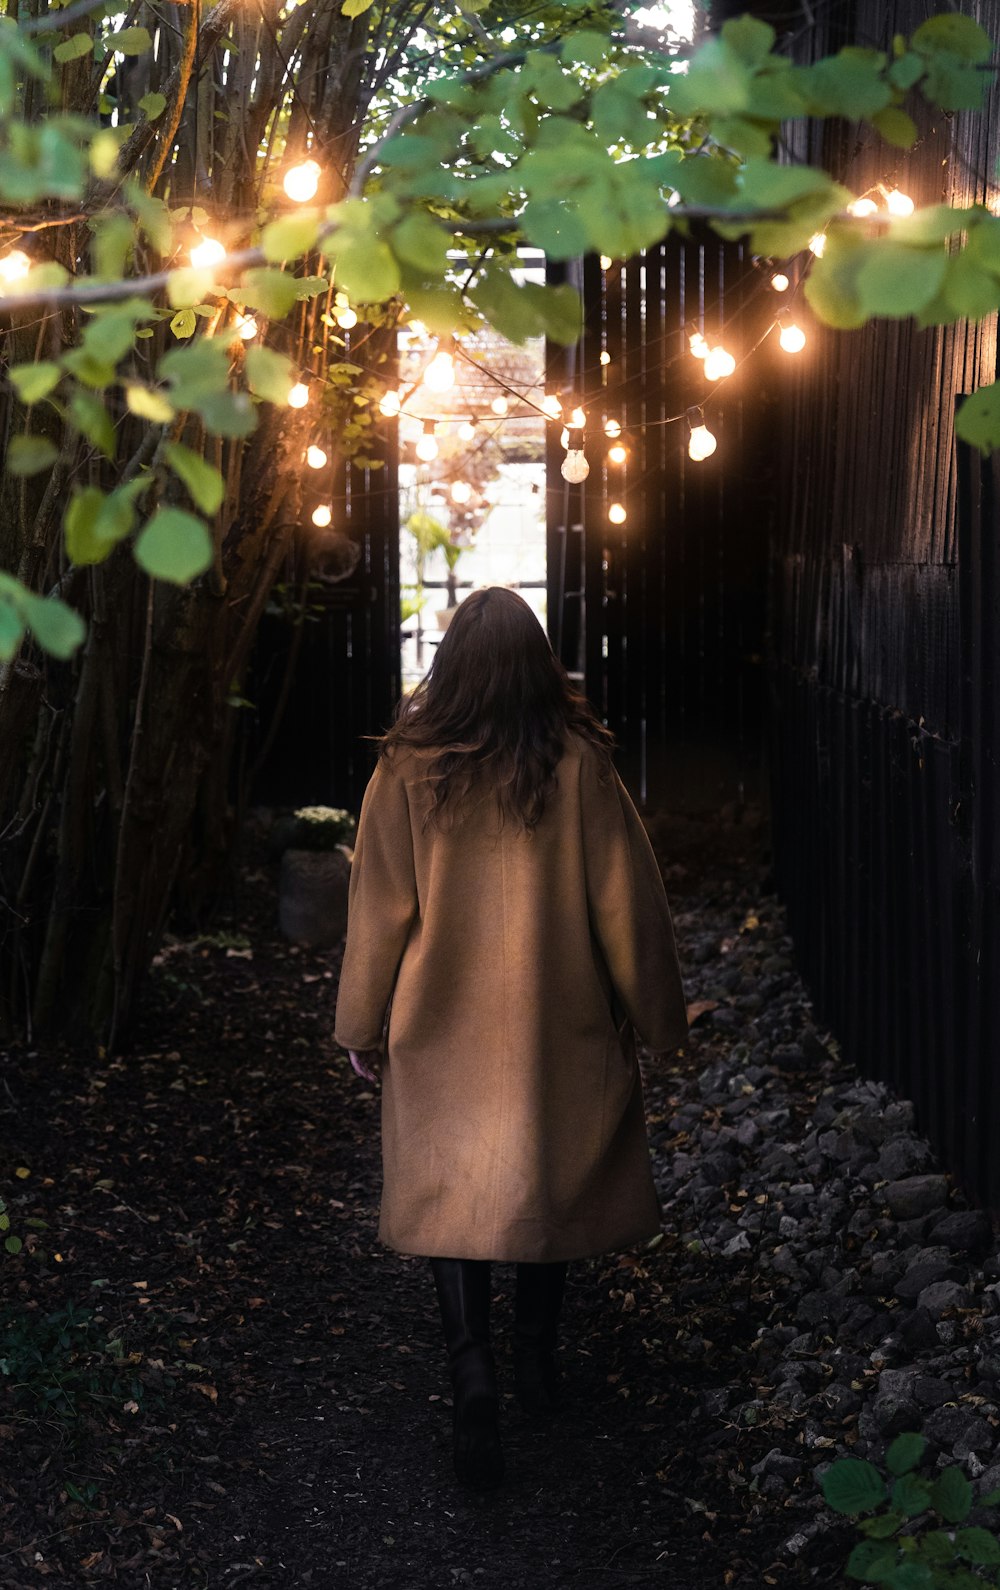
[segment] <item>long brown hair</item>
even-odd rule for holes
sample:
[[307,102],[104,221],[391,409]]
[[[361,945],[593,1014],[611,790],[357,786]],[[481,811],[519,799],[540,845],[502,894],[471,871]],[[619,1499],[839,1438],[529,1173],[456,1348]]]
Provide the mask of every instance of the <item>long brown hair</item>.
[[401,705],[394,725],[381,740],[381,756],[405,747],[432,751],[426,775],[433,797],[426,821],[452,813],[474,784],[484,777],[496,795],[502,824],[508,818],[530,832],[539,821],[570,731],[597,747],[609,763],[613,736],[597,719],[587,700],[574,689],[533,610],[518,594],[500,586],[473,591],[459,606],[440,643],[427,676]]

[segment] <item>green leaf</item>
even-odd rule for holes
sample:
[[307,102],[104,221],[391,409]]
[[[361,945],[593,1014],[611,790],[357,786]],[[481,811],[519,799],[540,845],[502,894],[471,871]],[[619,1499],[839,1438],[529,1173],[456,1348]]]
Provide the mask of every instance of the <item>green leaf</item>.
[[922,89],[925,99],[948,110],[969,109],[978,110],[982,108],[986,91],[990,81],[990,75],[975,66],[967,65],[952,57],[940,56],[929,59],[926,77]]
[[866,313],[891,318],[902,318],[916,313],[932,299],[943,282],[949,258],[941,247],[933,250],[912,248],[888,240],[871,248],[857,275],[857,289],[859,302]]
[[[25,632],[25,623],[20,613],[11,600],[0,589],[0,660],[10,661],[15,655]],[[10,1217],[4,1217],[8,1227]]]
[[191,337],[197,328],[197,318],[192,308],[186,308],[177,312],[170,321],[170,330],[176,339],[185,339]]
[[876,1583],[884,1581],[898,1561],[898,1555],[895,1543],[865,1540],[859,1543],[852,1550],[845,1566],[845,1572],[848,1577],[867,1583]]
[[152,39],[147,28],[140,26],[133,26],[112,34],[107,41],[107,48],[127,56],[138,56],[150,50],[152,46]]
[[211,565],[213,557],[212,537],[203,521],[180,509],[164,507],[158,510],[144,527],[136,541],[134,551],[136,562],[151,576],[174,584],[185,585]]
[[866,1538],[882,1540],[887,1538],[896,1533],[905,1521],[904,1516],[900,1513],[890,1510],[885,1513],[873,1517],[858,1521],[857,1527]]
[[996,1488],[979,1498],[979,1507],[992,1507],[1000,1503],[1000,1488]]
[[826,116],[839,115],[851,120],[868,119],[891,103],[892,92],[884,77],[885,57],[881,52],[847,45],[834,56],[825,58],[802,70],[798,80],[805,86],[812,112]]
[[19,435],[12,438],[8,448],[5,463],[7,472],[16,476],[30,476],[52,467],[58,456],[58,449],[49,438],[35,435]]
[[186,487],[193,501],[200,511],[210,516],[216,514],[225,496],[225,482],[220,472],[203,457],[181,443],[167,442],[162,450],[170,467]]
[[519,220],[526,240],[544,251],[551,259],[560,260],[574,258],[585,253],[589,246],[589,232],[581,219],[568,204],[556,202],[532,202],[527,204]]
[[867,1460],[841,1459],[831,1464],[820,1480],[825,1501],[836,1511],[848,1515],[854,1515],[873,1510],[886,1499],[886,1487],[878,1469]]
[[298,299],[299,283],[291,274],[272,267],[256,267],[247,271],[238,292],[239,299],[251,309],[260,311],[270,319],[281,319],[288,313]]
[[579,31],[571,30],[560,44],[560,55],[563,60],[598,69],[604,64],[608,51],[608,39],[604,34],[591,30],[584,29]]
[[286,260],[295,260],[307,253],[316,245],[320,223],[316,217],[293,214],[278,219],[265,226],[259,242],[268,263],[278,264]]
[[[979,448],[984,456],[1000,446],[1000,382],[981,387],[964,399],[956,414],[955,431],[959,439]],[[965,1516],[964,1512],[954,1519],[935,1501],[939,1509],[950,1522],[956,1522]]]
[[958,1555],[975,1564],[992,1566],[1000,1563],[1000,1544],[990,1531],[981,1527],[970,1527],[956,1531],[955,1545]]
[[246,366],[248,384],[253,392],[267,400],[282,405],[287,403],[288,394],[297,379],[296,368],[289,359],[266,347],[253,346],[247,349]]
[[894,1439],[887,1450],[885,1462],[891,1474],[899,1476],[906,1473],[917,1466],[927,1446],[927,1438],[921,1434],[912,1432],[905,1432]]
[[420,213],[413,213],[394,226],[389,239],[393,252],[398,258],[435,276],[444,274],[446,265],[449,240],[445,230],[428,216]]
[[392,297],[400,288],[401,280],[398,264],[388,244],[372,236],[355,240],[349,235],[336,235],[329,248],[336,261],[336,281],[354,303],[382,302]]
[[374,0],[344,0],[341,9],[345,17],[353,18],[363,14],[372,6]]
[[175,410],[162,393],[156,390],[137,383],[126,383],[125,390],[126,401],[129,411],[139,417],[161,424],[169,423],[175,417]]
[[53,59],[61,64],[82,58],[93,53],[94,41],[89,34],[82,32],[71,36],[56,46],[53,52]]
[[210,268],[200,268],[188,266],[172,270],[167,277],[167,296],[171,307],[175,309],[186,309],[201,303],[212,290],[215,279],[214,271]]
[[10,1235],[5,1240],[4,1244],[6,1251],[13,1255],[18,1254],[21,1250],[23,1245],[21,1237]]
[[934,1565],[949,1564],[953,1562],[955,1554],[954,1545],[947,1531],[939,1530],[922,1531],[921,1538],[921,1547],[922,1553],[927,1562]]
[[142,96],[138,102],[138,106],[145,114],[148,121],[153,121],[159,118],[166,106],[166,98],[161,92],[151,91]]
[[[972,1486],[963,1473],[953,1466],[944,1470],[933,1483],[931,1492],[932,1504],[948,1523],[959,1523],[967,1516],[972,1504]],[[985,392],[996,391],[996,388],[982,388],[959,409],[956,419],[956,432],[966,440],[972,440],[959,429],[959,422],[968,405]],[[998,428],[998,440],[1000,440],[1000,428]]]
[[930,1505],[930,1487],[928,1482],[910,1473],[904,1473],[896,1482],[892,1490],[891,1504],[894,1509],[908,1517],[914,1517],[927,1510]]
[[871,121],[884,139],[893,146],[901,148],[911,148],[918,135],[918,130],[915,122],[906,112],[896,106],[889,106],[872,116]]
[[750,67],[760,67],[772,50],[776,36],[774,29],[768,24],[749,15],[726,21],[721,28],[721,37],[731,52]]
[[984,269],[968,248],[959,254],[949,257],[942,291],[945,302],[956,317],[967,317],[972,320],[981,320],[1000,307],[1000,280]]
[[926,61],[919,55],[909,51],[894,61],[889,68],[888,75],[891,85],[904,92],[916,84],[926,71]]
[[80,615],[56,597],[43,597],[27,591],[22,599],[22,609],[28,626],[40,647],[50,655],[62,660],[70,659],[86,636],[86,626]]
[[524,290],[533,298],[544,334],[552,341],[565,346],[572,346],[578,341],[583,327],[583,306],[579,293],[571,285],[545,286],[526,282]]
[[809,166],[780,166],[768,159],[746,159],[739,173],[737,195],[741,207],[768,209],[781,209],[804,197],[819,194],[831,194],[835,186],[826,172]]
[[868,316],[860,301],[857,284],[858,274],[869,253],[869,245],[863,238],[845,227],[831,227],[827,235],[827,245],[823,256],[814,262],[805,283],[804,296],[819,320],[837,329],[855,329],[864,324]]
[[945,52],[969,63],[987,62],[993,53],[994,44],[989,34],[970,17],[956,12],[947,12],[929,18],[917,27],[910,40],[913,49],[929,55]]
[[135,501],[149,484],[149,477],[140,477],[106,495],[94,485],[75,489],[65,515],[64,526],[68,554],[75,564],[84,565],[102,562],[117,543],[125,538],[134,527],[136,516]]
[[932,1590],[936,1582],[931,1569],[925,1562],[911,1561],[900,1565],[889,1574],[884,1581],[890,1590]]
[[680,117],[697,115],[701,113],[725,115],[737,114],[749,108],[751,75],[748,66],[722,38],[716,37],[695,51],[686,74],[672,74],[666,81],[669,110]]
[[69,417],[76,429],[82,434],[109,460],[113,459],[115,451],[115,435],[112,421],[102,400],[94,393],[78,388],[72,395],[68,408]]
[[45,398],[55,388],[61,376],[61,371],[56,364],[49,362],[39,362],[10,367],[7,374],[20,400],[29,406]]

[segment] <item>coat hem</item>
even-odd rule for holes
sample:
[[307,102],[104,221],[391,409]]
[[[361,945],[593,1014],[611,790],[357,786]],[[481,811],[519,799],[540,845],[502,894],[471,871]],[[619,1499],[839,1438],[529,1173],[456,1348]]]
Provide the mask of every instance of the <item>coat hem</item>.
[[445,1257],[478,1260],[487,1260],[498,1263],[569,1262],[597,1257],[648,1243],[664,1231],[661,1223],[654,1230],[648,1227],[641,1233],[603,1241],[597,1246],[588,1245],[583,1250],[579,1244],[550,1244],[540,1254],[537,1244],[532,1252],[512,1251],[509,1245],[502,1243],[477,1244],[457,1243],[449,1247],[437,1243],[418,1247],[402,1246],[385,1237],[379,1236],[378,1240],[382,1246],[405,1257]]

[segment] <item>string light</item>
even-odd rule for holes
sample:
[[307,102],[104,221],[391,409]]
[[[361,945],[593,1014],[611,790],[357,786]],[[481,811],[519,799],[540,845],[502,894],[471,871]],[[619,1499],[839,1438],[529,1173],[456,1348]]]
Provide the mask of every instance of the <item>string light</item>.
[[874,200],[868,197],[862,197],[851,202],[847,207],[849,213],[860,218],[867,217],[877,212],[878,206]]
[[358,314],[348,305],[336,308],[335,317],[337,323],[342,329],[349,330],[356,326],[358,322]]
[[244,341],[251,341],[258,333],[258,325],[255,317],[238,314],[236,321],[236,327],[239,337]]
[[815,257],[822,258],[825,251],[827,240],[825,233],[816,233],[809,240],[808,247]]
[[604,429],[605,435],[611,439],[617,439],[621,434],[621,425],[619,421],[615,419],[609,419],[605,422]]
[[915,204],[911,197],[897,189],[893,189],[886,194],[886,207],[895,217],[908,216],[914,212]]
[[789,277],[783,273],[777,273],[772,276],[770,284],[773,290],[780,293],[787,291],[790,285]]
[[322,448],[316,445],[310,445],[306,452],[306,460],[310,468],[319,470],[324,467],[328,461],[328,455]]
[[333,515],[330,507],[326,505],[320,505],[312,513],[312,523],[319,528],[323,528],[327,527],[331,524]]
[[309,401],[309,390],[307,385],[301,381],[294,384],[288,394],[287,405],[294,409],[303,409]]
[[705,359],[710,352],[709,345],[702,333],[697,330],[690,335],[689,342],[690,351],[693,356],[698,359]]
[[13,249],[0,259],[0,290],[8,285],[25,277],[31,269],[31,261],[28,255],[19,249]]
[[541,403],[541,407],[544,413],[551,419],[558,419],[562,414],[562,403],[558,396],[551,394],[544,396]]
[[492,400],[491,405],[492,412],[498,416],[506,416],[509,410],[509,403],[507,397],[500,395]]
[[586,416],[584,411],[580,406],[573,409],[568,423],[571,428],[581,429],[585,428],[586,422]]
[[439,446],[436,434],[434,421],[424,421],[423,433],[417,441],[415,450],[417,458],[421,461],[428,463],[433,462],[439,455]]
[[395,391],[387,391],[381,399],[378,406],[381,415],[387,418],[395,417],[400,414],[401,402],[399,393]]
[[455,384],[454,358],[451,352],[445,349],[437,351],[424,372],[423,383],[430,390],[437,393],[444,393],[451,390]]
[[288,198],[297,203],[304,203],[314,198],[318,190],[322,170],[314,159],[307,160],[291,168],[285,173],[282,185]]
[[784,351],[790,353],[798,353],[804,348],[807,339],[803,330],[795,323],[789,320],[780,322],[779,337],[779,344]]
[[627,450],[622,444],[616,444],[610,448],[607,455],[610,463],[617,465],[621,465],[625,463],[627,458]]
[[736,361],[734,356],[722,347],[716,347],[709,350],[704,360],[704,371],[706,379],[713,381],[725,378],[733,374],[736,368]]
[[456,481],[451,484],[450,493],[453,502],[459,505],[463,505],[471,499],[473,487],[468,482],[462,481]]
[[190,251],[191,264],[198,269],[208,269],[221,262],[226,257],[226,248],[220,241],[210,238],[204,238],[201,242],[194,246]]
[[600,354],[600,364],[605,367],[611,363],[611,354],[606,350],[602,350]]
[[459,427],[457,433],[458,439],[466,442],[470,442],[474,440],[476,435],[476,426],[470,421],[465,421]]
[[617,525],[625,524],[627,517],[627,512],[624,506],[618,502],[613,502],[608,509],[608,518],[611,523]]
[[606,255],[600,255],[600,266],[603,271],[607,271],[611,269],[613,264],[612,258]]
[[574,484],[582,483],[588,476],[590,472],[590,466],[582,450],[577,448],[568,450],[561,464],[561,474],[569,483]]
[[716,451],[717,440],[704,423],[703,411],[698,406],[688,410],[686,417],[689,430],[688,452],[691,459],[695,461],[704,461]]

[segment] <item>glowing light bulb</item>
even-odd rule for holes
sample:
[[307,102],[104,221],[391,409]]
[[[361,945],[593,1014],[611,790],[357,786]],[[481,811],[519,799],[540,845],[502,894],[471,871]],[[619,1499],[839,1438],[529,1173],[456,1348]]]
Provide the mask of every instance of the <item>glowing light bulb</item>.
[[815,257],[821,258],[825,251],[827,240],[825,233],[816,233],[809,241],[808,247]]
[[251,341],[258,333],[258,326],[255,318],[251,316],[238,315],[236,321],[236,327],[239,337],[244,341]]
[[798,325],[791,323],[781,327],[779,334],[779,344],[784,351],[791,353],[797,353],[804,348],[806,341],[806,336],[804,332]]
[[0,287],[5,286],[26,276],[31,268],[31,261],[28,255],[18,249],[13,249],[0,259]]
[[576,407],[572,412],[568,422],[570,427],[580,429],[584,428],[586,424],[586,416],[582,408]]
[[704,367],[706,379],[713,381],[725,378],[733,374],[736,368],[736,362],[735,357],[722,347],[711,348],[705,358]]
[[570,449],[561,465],[561,471],[562,477],[572,484],[579,484],[588,477],[590,470],[589,464],[582,450],[578,449]]
[[454,360],[450,352],[442,350],[434,355],[423,375],[423,382],[431,391],[443,393],[453,389],[455,382]]
[[358,315],[349,305],[336,309],[335,316],[338,325],[343,329],[351,329],[358,324]]
[[501,395],[495,398],[491,403],[491,408],[493,413],[499,416],[505,416],[509,410],[509,403],[507,398]]
[[465,421],[459,427],[457,433],[458,439],[465,442],[469,442],[475,439],[476,433],[475,425],[469,421]]
[[289,391],[286,404],[293,409],[303,409],[309,401],[309,388],[304,382],[296,382]]
[[324,528],[330,525],[333,517],[331,508],[326,505],[320,505],[313,512],[311,518],[314,525],[320,528]]
[[399,393],[395,391],[386,391],[379,403],[379,410],[382,416],[389,418],[397,416],[400,412],[401,406],[401,401]]
[[778,273],[771,277],[771,286],[773,290],[780,293],[787,291],[790,285],[789,277],[783,273]]
[[452,483],[450,490],[452,501],[459,505],[465,504],[471,499],[472,493],[472,487],[468,482],[460,481],[456,481]]
[[702,333],[696,331],[689,337],[689,346],[691,354],[698,359],[705,359],[710,350],[709,345]]
[[908,216],[914,212],[915,204],[912,198],[897,189],[893,189],[886,196],[886,207],[894,216]]
[[848,212],[857,217],[863,218],[875,214],[879,206],[872,198],[864,197],[853,201],[847,206]]
[[618,525],[625,523],[627,518],[627,512],[624,506],[620,503],[615,502],[611,504],[608,510],[608,518],[611,523]]
[[613,262],[612,258],[606,255],[600,255],[600,265],[602,270],[606,271],[611,269]]
[[541,406],[542,410],[549,418],[556,419],[562,416],[562,405],[558,396],[554,395],[547,395],[542,399]]
[[206,238],[190,250],[190,259],[193,266],[198,269],[209,269],[225,258],[226,254],[226,247],[220,242],[211,238]]
[[305,203],[315,197],[322,173],[319,165],[313,158],[307,160],[291,168],[285,173],[282,185],[288,198],[297,203]]
[[605,422],[604,429],[605,435],[609,438],[613,439],[618,438],[621,434],[621,424],[615,419],[609,419]]
[[323,468],[328,463],[328,455],[322,448],[316,445],[310,445],[306,452],[306,460],[310,468],[317,469]]
[[603,367],[609,365],[611,361],[610,353],[606,350],[602,350],[600,354],[600,363]]
[[702,461],[708,458],[717,450],[717,439],[703,423],[692,427],[688,445],[688,452],[691,459],[695,461]]
[[417,458],[423,462],[428,463],[432,462],[438,457],[439,449],[433,421],[429,421],[425,423],[423,433],[417,442],[415,450]]
[[613,464],[618,465],[624,464],[627,458],[627,450],[622,444],[616,444],[609,449],[608,454],[608,461]]

